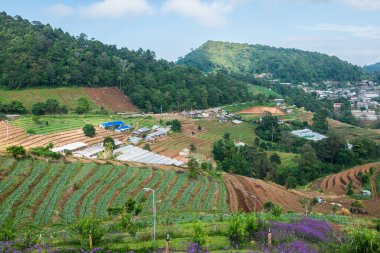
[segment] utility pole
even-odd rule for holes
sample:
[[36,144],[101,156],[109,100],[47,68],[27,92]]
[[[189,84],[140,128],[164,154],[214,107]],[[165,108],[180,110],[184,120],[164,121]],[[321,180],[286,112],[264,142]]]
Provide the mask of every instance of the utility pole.
[[155,194],[155,190],[150,188],[144,188],[145,191],[151,191],[153,195],[153,231],[154,229],[153,233],[154,247],[154,251],[156,248],[156,205]]

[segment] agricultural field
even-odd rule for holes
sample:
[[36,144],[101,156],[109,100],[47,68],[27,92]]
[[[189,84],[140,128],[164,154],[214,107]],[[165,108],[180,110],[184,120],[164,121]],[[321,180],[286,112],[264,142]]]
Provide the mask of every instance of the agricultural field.
[[27,110],[31,110],[34,103],[44,102],[48,99],[56,99],[59,103],[68,107],[68,110],[74,110],[77,105],[77,100],[81,97],[87,98],[90,102],[90,108],[95,109],[99,107],[94,100],[93,101],[83,88],[66,87],[64,88],[48,88],[34,89],[12,90],[8,90],[0,89],[0,102],[4,102],[8,103],[14,100],[21,101]]
[[281,98],[281,95],[273,91],[272,90],[262,86],[253,85],[249,85],[248,88],[249,91],[254,95],[261,94],[265,94],[267,96],[272,96],[276,98]]
[[32,115],[22,116],[21,118],[14,121],[9,121],[13,125],[19,127],[27,131],[32,131],[36,134],[49,134],[61,132],[76,129],[80,129],[86,124],[91,124],[96,126],[103,122],[123,120],[126,124],[137,125],[137,123],[139,127],[147,126],[151,126],[154,124],[155,120],[149,117],[145,118],[137,117],[139,118],[122,118],[121,116],[113,115],[110,116],[106,115],[80,115],[68,114],[66,115],[46,115],[40,116],[38,121],[32,120],[34,119]]
[[20,90],[8,90],[0,89],[0,102],[8,103],[15,100],[22,102],[26,109],[30,111],[33,105],[39,102],[44,102],[48,99],[55,99],[62,105],[66,105],[69,111],[73,111],[77,106],[77,100],[82,97],[87,98],[90,103],[90,110],[100,109],[102,106],[109,110],[117,112],[135,112],[139,111],[131,102],[128,97],[123,94],[120,90],[114,87],[92,88],[68,87],[61,87],[59,88],[31,88]]
[[187,172],[171,170],[156,170],[149,168],[136,168],[121,166],[115,166],[110,164],[98,165],[94,163],[82,164],[77,162],[66,164],[60,162],[54,163],[47,163],[43,161],[26,159],[15,162],[14,158],[0,157],[0,226],[12,220],[15,226],[25,224],[46,225],[56,223],[67,224],[75,222],[77,219],[93,214],[101,218],[108,218],[106,208],[112,206],[122,206],[129,197],[134,197],[139,200],[143,201],[143,214],[151,214],[152,195],[142,190],[145,186],[156,190],[157,207],[158,213],[175,212],[229,212],[227,201],[227,191],[223,181],[210,177],[200,176],[195,180],[190,180]]

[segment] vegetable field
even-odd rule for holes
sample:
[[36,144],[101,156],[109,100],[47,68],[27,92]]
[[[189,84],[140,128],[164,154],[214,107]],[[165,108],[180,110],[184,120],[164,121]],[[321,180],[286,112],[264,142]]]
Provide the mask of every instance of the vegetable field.
[[182,212],[192,211],[215,212],[228,212],[227,191],[223,182],[210,177],[200,176],[195,180],[190,179],[187,173],[170,170],[157,170],[149,168],[129,168],[122,166],[105,165],[73,163],[68,164],[60,163],[46,163],[42,161],[28,159],[16,161],[12,158],[0,157],[0,226],[8,222],[12,222],[16,225],[30,223],[41,225],[56,223],[70,224],[78,218],[93,214],[103,218],[107,217],[106,207],[123,205],[128,197],[134,197],[143,203],[143,214],[151,214],[152,194],[143,190],[144,186],[156,189],[157,209],[160,213],[177,211]]

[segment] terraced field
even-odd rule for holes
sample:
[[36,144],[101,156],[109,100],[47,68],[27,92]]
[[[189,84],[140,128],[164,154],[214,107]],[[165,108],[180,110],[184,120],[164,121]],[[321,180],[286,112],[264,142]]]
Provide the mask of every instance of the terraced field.
[[361,184],[360,180],[356,176],[360,171],[364,173],[368,173],[371,167],[377,168],[379,170],[380,163],[371,163],[363,165],[354,167],[354,168],[335,174],[326,177],[321,180],[317,181],[312,187],[317,188],[324,190],[323,191],[342,195],[346,194],[346,188],[350,181],[350,179],[353,183],[353,190],[357,192],[361,189]]
[[0,226],[8,221],[13,221],[15,225],[30,223],[41,225],[53,223],[72,223],[78,218],[93,213],[103,218],[107,217],[106,208],[110,206],[122,205],[128,197],[134,197],[143,200],[143,212],[147,214],[151,213],[152,193],[143,191],[143,187],[150,187],[156,190],[157,208],[159,212],[188,211],[225,212],[229,210],[227,202],[227,191],[223,182],[200,175],[197,180],[190,180],[187,173],[182,171],[129,168],[122,166],[105,165],[73,163],[68,164],[60,163],[52,163],[48,164],[43,161],[22,159],[16,163],[13,158],[0,157],[0,203]]
[[127,136],[124,134],[97,128],[96,132],[96,136],[92,138],[86,137],[81,129],[71,130],[52,134],[42,135],[38,134],[34,135],[29,135],[22,129],[9,124],[9,138],[7,138],[7,127],[5,122],[0,121],[0,150],[3,149],[4,150],[6,146],[17,145],[21,145],[27,148],[45,146],[51,142],[57,147],[70,143],[81,141],[89,145],[93,145],[103,141],[105,137],[110,136],[115,139],[122,140]]

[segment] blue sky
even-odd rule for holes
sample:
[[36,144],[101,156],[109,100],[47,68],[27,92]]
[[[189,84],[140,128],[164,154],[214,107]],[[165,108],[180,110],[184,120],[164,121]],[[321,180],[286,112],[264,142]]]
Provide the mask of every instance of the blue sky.
[[41,1],[25,0],[1,0],[0,9],[11,15],[19,15],[32,21],[37,20],[62,29],[74,35],[85,33],[90,38],[95,38],[103,42],[121,47],[150,49],[156,52],[157,57],[174,61],[208,40],[215,40],[246,43],[251,44],[262,44],[279,47],[287,47],[319,52],[335,55],[354,64],[362,65],[380,62],[380,0],[45,0]]

